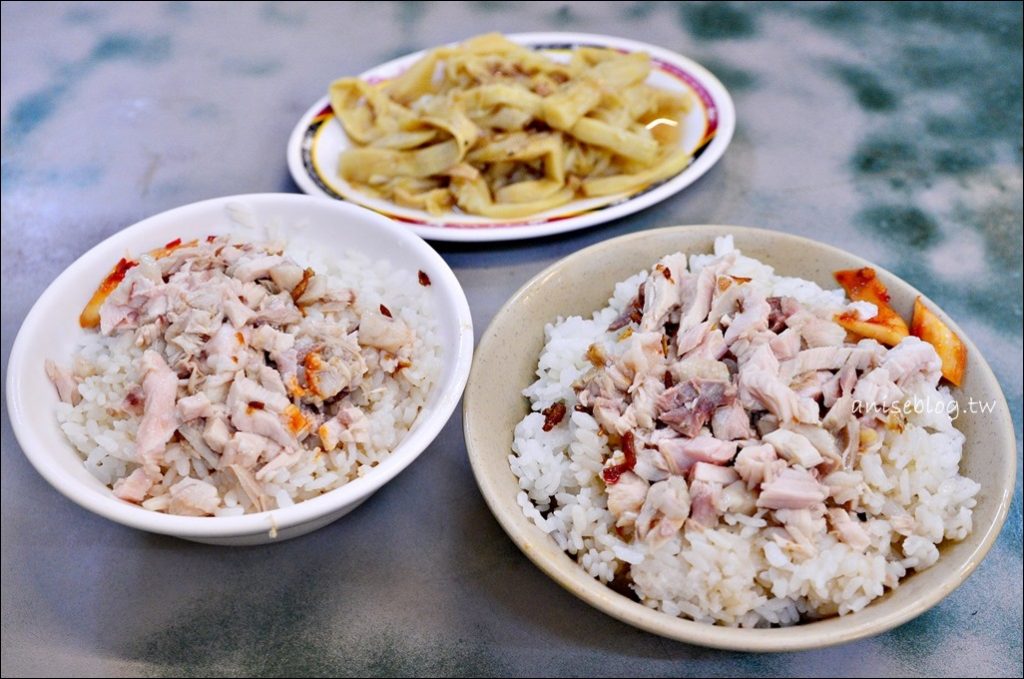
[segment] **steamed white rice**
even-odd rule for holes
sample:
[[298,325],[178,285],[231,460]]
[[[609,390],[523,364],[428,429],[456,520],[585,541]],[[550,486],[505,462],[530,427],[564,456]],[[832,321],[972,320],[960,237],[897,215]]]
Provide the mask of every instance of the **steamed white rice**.
[[[627,543],[617,534],[600,471],[612,450],[592,415],[572,409],[578,401],[572,385],[592,367],[584,356],[591,343],[614,344],[620,333],[606,330],[636,295],[646,271],[617,284],[608,305],[588,318],[561,318],[545,327],[546,343],[540,355],[536,381],[524,391],[533,411],[516,426],[510,467],[519,480],[518,502],[525,514],[593,577],[607,584],[628,568],[632,591],[643,604],[673,616],[731,626],[764,627],[859,611],[910,572],[935,564],[943,540],[961,540],[972,530],[971,510],[980,485],[958,474],[964,439],[945,410],[911,413],[902,432],[887,430],[880,451],[863,455],[845,477],[848,488],[833,499],[838,503],[850,502],[867,516],[862,524],[872,543],[862,554],[824,531],[815,538],[816,555],[795,561],[764,535],[766,509],[752,515],[726,514],[715,529],[681,531],[656,549],[644,543]],[[771,267],[740,255],[728,274],[748,277],[768,295],[788,295],[811,307],[837,312],[850,307],[841,290],[824,290],[809,281],[775,275]],[[714,255],[690,255],[690,268],[695,271],[734,249],[731,237],[717,240]],[[568,413],[561,423],[545,433],[541,411],[559,400],[565,403]],[[932,404],[948,403],[953,398],[945,387],[934,389],[918,386],[912,395]],[[874,310],[852,306],[866,317]],[[912,522],[895,518],[913,516]]]
[[[367,401],[358,405],[368,419],[368,443],[342,442],[332,452],[305,448],[304,457],[294,465],[280,470],[261,484],[271,501],[268,509],[285,507],[330,491],[368,473],[395,449],[414,425],[440,372],[441,351],[433,300],[428,288],[417,283],[417,272],[395,268],[391,262],[376,261],[352,251],[340,259],[327,259],[291,246],[284,252],[303,265],[313,265],[318,273],[331,275],[331,286],[357,290],[359,307],[372,310],[383,304],[415,333],[411,365],[393,373],[379,368],[387,357],[373,355],[366,381]],[[141,418],[121,408],[130,390],[141,384],[140,363],[144,350],[134,343],[134,332],[106,336],[90,331],[73,357],[73,373],[86,376],[77,387],[82,400],[76,405],[59,402],[56,415],[63,433],[80,453],[89,472],[109,487],[139,467],[135,454],[135,435]],[[217,469],[217,459],[207,459],[191,447],[170,443],[164,458],[170,465],[161,484],[166,487],[187,476],[207,481]],[[249,498],[236,488],[224,491],[217,516],[239,515],[254,510]],[[321,312],[310,309],[310,316]]]

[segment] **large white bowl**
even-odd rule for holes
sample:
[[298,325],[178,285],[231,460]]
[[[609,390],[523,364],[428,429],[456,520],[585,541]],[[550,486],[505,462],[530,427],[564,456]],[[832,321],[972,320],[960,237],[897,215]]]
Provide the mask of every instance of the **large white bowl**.
[[[306,534],[347,514],[415,460],[439,433],[460,399],[470,368],[473,340],[472,323],[467,300],[454,274],[440,256],[415,234],[370,211],[347,203],[292,194],[255,194],[212,199],[171,210],[144,220],[108,238],[78,259],[48,287],[27,315],[12,348],[6,385],[8,409],[16,438],[33,466],[60,492],[83,507],[116,522],[139,529],[207,543],[239,545],[266,543]],[[270,227],[300,248],[313,244],[323,258],[353,250],[401,268],[426,272],[430,278],[442,351],[442,370],[413,429],[395,450],[372,472],[322,496],[282,509],[235,517],[185,517],[150,511],[121,500],[87,471],[80,457],[61,432],[54,414],[58,396],[44,373],[44,358],[66,362],[85,332],[78,326],[78,315],[97,286],[116,261],[127,253],[145,252],[179,237],[185,239],[232,233],[242,222]]]
[[[703,225],[647,230],[598,243],[557,262],[527,283],[498,311],[480,342],[464,401],[464,429],[469,458],[482,495],[505,531],[537,566],[573,594],[606,613],[629,624],[669,638],[704,646],[749,651],[792,651],[844,643],[893,628],[928,610],[963,582],[992,547],[1007,516],[1014,495],[1016,451],[1013,423],[1000,386],[979,350],[941,309],[925,297],[925,301],[964,342],[969,356],[963,384],[951,391],[966,410],[969,398],[993,408],[965,414],[955,422],[966,438],[960,469],[964,475],[982,484],[973,513],[973,532],[961,542],[946,541],[939,546],[941,557],[932,568],[906,576],[896,588],[858,612],[786,628],[768,629],[724,628],[675,617],[642,605],[595,580],[525,515],[517,502],[520,484],[508,465],[515,425],[530,411],[521,391],[536,379],[537,362],[545,340],[544,326],[559,317],[590,314],[607,304],[616,283],[650,266],[668,252],[709,253],[717,236],[734,235],[737,249],[774,267],[779,274],[804,278],[826,287],[835,287],[833,271],[873,265],[853,254],[807,239],[773,231],[730,226]],[[891,297],[894,308],[906,319],[919,292],[897,276],[875,266]]]

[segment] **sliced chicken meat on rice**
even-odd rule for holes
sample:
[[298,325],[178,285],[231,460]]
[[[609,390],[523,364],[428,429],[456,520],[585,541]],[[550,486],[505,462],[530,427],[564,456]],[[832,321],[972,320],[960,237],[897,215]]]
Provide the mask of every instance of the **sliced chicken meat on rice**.
[[632,593],[647,605],[697,620],[744,626],[780,625],[857,610],[898,583],[908,570],[926,568],[938,558],[937,543],[967,534],[977,485],[957,473],[963,439],[946,414],[904,412],[903,404],[915,398],[948,404],[952,396],[939,383],[941,364],[934,347],[911,336],[889,349],[872,339],[853,339],[834,319],[840,313],[870,319],[877,311],[871,303],[846,301],[841,291],[826,291],[807,281],[782,277],[733,248],[730,239],[719,239],[715,255],[670,255],[617,287],[609,306],[588,319],[573,317],[549,326],[536,383],[525,391],[535,412],[559,404],[573,414],[552,431],[538,429],[538,412],[518,424],[510,463],[522,490],[519,501],[526,514],[601,581],[631,582]]
[[[262,511],[312,497],[368,471],[401,437],[419,412],[437,364],[432,329],[423,325],[422,286],[406,271],[406,290],[395,293],[391,308],[378,299],[384,286],[371,267],[361,273],[369,292],[338,284],[334,277],[300,266],[274,244],[232,243],[222,237],[198,242],[174,242],[135,261],[123,260],[115,270],[120,280],[99,290],[81,319],[98,330],[69,369],[47,360],[46,370],[64,404],[59,415],[66,433],[86,457],[92,471],[109,483],[116,497],[159,511],[196,516]],[[103,358],[106,349],[126,355]]]

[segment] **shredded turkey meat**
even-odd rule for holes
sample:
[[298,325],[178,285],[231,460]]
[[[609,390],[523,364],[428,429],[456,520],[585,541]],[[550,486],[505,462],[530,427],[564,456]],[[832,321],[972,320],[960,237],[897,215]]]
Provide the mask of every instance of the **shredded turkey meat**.
[[[130,334],[144,353],[135,369],[138,381],[131,389],[121,411],[138,417],[132,466],[111,484],[114,496],[146,507],[177,514],[203,516],[217,513],[229,491],[246,500],[247,511],[260,511],[278,506],[273,498],[275,477],[318,455],[333,453],[369,441],[369,433],[363,408],[379,385],[375,370],[393,375],[411,366],[415,333],[396,311],[361,308],[355,290],[334,288],[330,278],[298,265],[276,245],[239,243],[212,237],[200,242],[173,242],[134,261],[125,259],[116,269],[118,280],[106,280],[83,315],[82,325],[107,335]],[[44,366],[62,401],[78,404],[80,376],[48,360]],[[641,503],[623,501],[625,506],[639,513]],[[190,458],[197,460],[188,474]]]
[[817,309],[790,297],[772,295],[748,279],[728,274],[735,258],[729,254],[696,271],[689,271],[686,257],[678,253],[661,259],[641,283],[636,297],[608,329],[614,345],[593,344],[586,354],[591,367],[575,384],[578,409],[592,414],[613,451],[604,464],[608,506],[620,534],[657,546],[683,530],[713,528],[727,512],[763,516],[792,549],[813,550],[809,536],[827,524],[838,539],[861,551],[871,542],[856,518],[852,518],[826,479],[841,479],[887,424],[882,406],[902,397],[904,387],[916,380],[934,381],[941,366],[932,348],[912,337],[889,350],[870,338],[851,343],[844,329],[832,320],[834,310]]

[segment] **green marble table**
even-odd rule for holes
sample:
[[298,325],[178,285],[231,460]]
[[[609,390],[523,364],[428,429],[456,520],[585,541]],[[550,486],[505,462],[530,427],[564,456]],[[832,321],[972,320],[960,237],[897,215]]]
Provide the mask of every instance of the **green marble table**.
[[[1022,5],[894,4],[458,3],[4,3],[2,7],[2,363],[5,367],[15,333],[37,295],[72,261],[101,239],[147,215],[207,197],[247,192],[296,190],[285,169],[285,141],[299,117],[336,75],[353,74],[399,54],[487,31],[571,30],[622,35],[675,49],[710,67],[734,94],[738,116],[737,134],[721,162],[690,188],[644,213],[575,234],[507,245],[437,246],[465,286],[479,334],[508,295],[543,267],[586,245],[627,232],[671,224],[710,223],[755,225],[813,237],[874,260],[920,287],[954,316],[988,357],[1010,402],[1020,442],[1022,397]],[[307,537],[270,547],[228,550],[132,531],[92,515],[61,497],[30,466],[14,440],[4,408],[2,442],[2,664],[3,675],[395,674],[750,675],[1022,675],[1022,568],[1020,466],[1011,516],[991,554],[965,584],[928,613],[885,635],[836,648],[798,654],[748,655],[690,647],[637,631],[585,606],[549,580],[518,551],[490,515],[471,477],[458,415],[417,462],[352,515]]]

